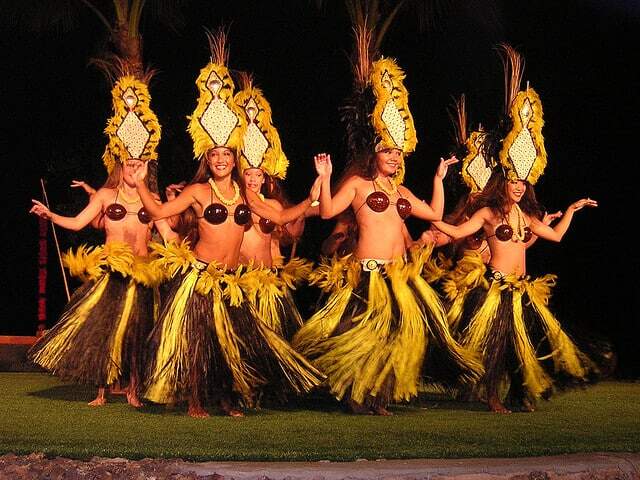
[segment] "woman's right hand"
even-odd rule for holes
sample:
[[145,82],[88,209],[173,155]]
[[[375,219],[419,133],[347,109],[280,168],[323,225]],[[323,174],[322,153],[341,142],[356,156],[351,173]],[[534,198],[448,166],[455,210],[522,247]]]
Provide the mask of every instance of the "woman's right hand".
[[321,177],[329,177],[332,172],[332,167],[330,155],[325,153],[322,153],[314,156],[314,161],[317,174]]
[[168,202],[176,198],[177,194],[181,193],[186,184],[186,182],[184,181],[177,184],[172,184],[168,185],[165,189],[165,194],[167,198]]
[[33,205],[29,212],[35,214],[40,217],[47,219],[51,219],[52,215],[51,211],[45,205],[38,201],[32,198]]
[[88,184],[86,182],[77,180],[72,180],[70,187],[73,188],[81,188],[90,196],[95,194],[96,190]]
[[144,181],[147,175],[148,169],[148,162],[144,161],[140,166],[132,175],[132,177],[136,186],[136,187],[142,184],[144,184]]

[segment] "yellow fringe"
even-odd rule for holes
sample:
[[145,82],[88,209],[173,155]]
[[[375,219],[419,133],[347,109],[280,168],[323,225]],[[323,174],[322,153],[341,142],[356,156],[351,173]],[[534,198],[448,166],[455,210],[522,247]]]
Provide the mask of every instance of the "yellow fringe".
[[[510,275],[501,281],[492,281],[488,287],[488,292],[484,302],[462,334],[463,345],[487,355],[486,347],[493,328],[493,323],[501,301],[501,292],[505,289],[510,289],[513,297],[514,338],[516,354],[521,365],[525,385],[532,398],[538,398],[553,386],[552,380],[544,370],[528,337],[523,315],[523,293],[527,294],[532,306],[540,316],[546,336],[553,350],[551,354],[556,372],[562,371],[578,378],[585,378],[590,362],[563,331],[558,321],[547,307],[551,287],[555,285],[556,277],[550,274],[532,281],[518,278],[514,275]],[[482,280],[475,284],[484,284],[487,280]]]
[[130,246],[120,242],[114,242],[92,248],[82,244],[75,252],[70,250],[63,255],[63,262],[73,276],[77,276],[84,281],[96,281],[106,273],[110,271],[119,273],[123,276],[133,278],[137,283],[149,287],[157,286],[163,278],[163,274],[159,266],[151,261],[151,257],[143,257],[135,256]]
[[[185,242],[178,244],[157,245],[153,247],[160,257],[153,261],[168,271],[170,276],[180,273],[186,274],[172,303],[168,308],[170,315],[164,321],[162,336],[155,363],[155,368],[146,397],[155,402],[162,403],[173,401],[172,394],[178,387],[174,372],[183,370],[187,366],[178,364],[169,369],[166,365],[185,360],[188,349],[186,342],[184,319],[188,299],[194,294],[213,295],[212,323],[223,354],[232,374],[234,390],[249,400],[255,386],[265,383],[264,379],[246,365],[241,356],[241,341],[235,332],[229,314],[227,303],[233,306],[240,306],[246,301],[250,302],[253,315],[257,320],[256,326],[279,358],[284,374],[291,379],[298,379],[292,385],[305,391],[321,383],[324,376],[290,348],[288,344],[269,328],[264,317],[253,306],[260,295],[261,301],[281,296],[286,285],[272,270],[240,266],[233,272],[223,272],[216,263],[211,263],[203,271],[196,267],[196,260]],[[269,312],[274,307],[266,300],[265,312]]]
[[[168,310],[169,314],[164,319],[163,330],[159,346],[153,363],[154,367],[150,377],[150,386],[145,394],[146,398],[157,403],[168,403],[183,400],[179,398],[174,398],[173,392],[177,391],[178,383],[177,372],[189,371],[189,347],[186,334],[185,321],[186,306],[189,298],[193,293],[199,274],[198,270],[194,269],[186,274]],[[170,364],[175,364],[175,368],[165,368]]]
[[124,336],[131,319],[131,314],[136,295],[136,285],[134,281],[130,281],[126,291],[124,307],[119,319],[110,352],[110,363],[108,368],[106,384],[110,385],[116,382],[120,377],[122,372],[121,368],[122,364],[122,347]]
[[[340,335],[331,336],[344,314],[357,283],[351,283],[344,273],[362,269],[358,261],[351,258],[334,259],[331,265],[324,263],[312,274],[312,281],[332,292],[326,305],[311,318],[294,337],[293,346],[306,356],[315,359],[314,364],[327,375],[331,391],[339,400],[349,393],[352,400],[362,404],[368,396],[377,396],[386,386],[385,382],[393,378],[395,382],[392,397],[392,401],[405,401],[418,394],[419,377],[427,345],[427,325],[425,315],[415,297],[414,288],[431,309],[431,315],[436,319],[439,336],[450,346],[455,346],[461,360],[476,368],[478,378],[482,373],[482,366],[472,353],[462,351],[449,334],[444,309],[436,294],[421,276],[424,263],[431,253],[430,249],[411,251],[412,261],[407,262],[400,260],[385,265],[384,270],[371,272],[369,278],[367,306],[365,311],[351,320],[354,326]],[[394,314],[392,308],[395,301],[399,309],[398,325],[392,329]],[[390,278],[391,288],[386,285],[385,277]],[[352,274],[351,279],[358,278]]]
[[585,366],[594,367],[591,363],[564,332],[561,327],[558,321],[548,308],[548,301],[550,297],[550,288],[555,285],[556,280],[556,276],[552,275],[547,275],[526,284],[525,287],[533,307],[542,318],[545,331],[553,350],[552,355],[555,371],[564,371],[577,378],[585,378],[588,372]]
[[533,398],[540,398],[545,391],[552,387],[552,382],[540,364],[535,354],[535,350],[528,337],[524,322],[522,306],[522,291],[519,289],[514,289],[512,293],[515,342],[515,349],[521,365],[525,387]]
[[464,257],[457,262],[456,266],[445,274],[442,283],[442,287],[446,297],[450,301],[450,305],[447,315],[450,327],[452,331],[456,331],[463,312],[463,308],[467,293],[478,286],[482,286],[488,290],[489,286],[488,282],[485,277],[486,267],[483,262],[481,256],[477,251],[465,251]]

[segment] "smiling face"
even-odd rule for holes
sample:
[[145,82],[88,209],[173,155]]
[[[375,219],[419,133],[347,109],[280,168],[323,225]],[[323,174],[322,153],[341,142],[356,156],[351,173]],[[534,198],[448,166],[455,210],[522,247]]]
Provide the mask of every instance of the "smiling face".
[[246,187],[250,190],[256,193],[260,193],[261,189],[264,184],[266,180],[264,174],[262,170],[258,168],[249,168],[244,170],[243,174]]
[[510,202],[515,203],[519,203],[526,191],[526,185],[524,181],[518,180],[516,181],[508,181],[506,184],[506,190],[507,196]]
[[135,188],[134,174],[143,166],[144,162],[138,159],[129,159],[124,162],[122,169],[122,179],[124,183],[131,187]]
[[216,178],[223,178],[229,176],[232,172],[235,165],[235,155],[231,149],[224,147],[216,147],[207,151],[206,158],[209,169],[212,175]]
[[403,160],[402,155],[402,151],[398,149],[388,149],[384,149],[376,153],[376,166],[379,176],[393,176],[401,165]]

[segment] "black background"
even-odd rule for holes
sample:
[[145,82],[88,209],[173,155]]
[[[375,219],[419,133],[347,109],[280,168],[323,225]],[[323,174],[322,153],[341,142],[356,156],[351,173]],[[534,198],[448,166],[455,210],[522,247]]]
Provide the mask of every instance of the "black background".
[[[525,76],[542,98],[546,124],[543,130],[549,159],[547,170],[535,188],[539,199],[549,211],[563,210],[574,200],[588,196],[600,201],[600,208],[579,212],[561,245],[539,241],[529,252],[528,268],[531,274],[557,273],[560,279],[552,301],[559,318],[609,337],[619,355],[619,376],[640,377],[640,366],[637,287],[638,255],[635,217],[638,151],[638,77],[631,74],[638,62],[637,47],[640,21],[640,5],[634,1],[471,1],[443,2],[431,28],[421,31],[412,10],[403,11],[387,35],[381,53],[396,58],[407,74],[406,82],[419,139],[418,149],[408,160],[406,185],[421,197],[428,198],[437,160],[452,148],[451,128],[447,113],[453,95],[466,94],[471,127],[494,124],[503,102],[502,66],[493,48],[501,40],[513,44],[526,58]],[[329,1],[319,10],[313,1],[183,2],[184,25],[174,30],[143,17],[145,61],[160,71],[151,84],[153,106],[163,127],[160,155],[160,185],[190,178],[195,169],[185,118],[196,105],[195,77],[209,58],[204,29],[230,23],[231,69],[252,71],[272,106],[274,120],[291,163],[286,184],[288,194],[296,201],[305,195],[313,177],[312,154],[322,151],[331,152],[338,169],[342,163],[342,137],[337,108],[352,86],[348,55],[352,43],[349,21],[341,1]],[[88,9],[78,8],[75,28],[36,32],[4,15],[1,36],[3,133],[0,138],[0,152],[4,197],[2,204],[3,309],[0,334],[33,334],[36,327],[38,221],[27,214],[31,198],[41,198],[39,178],[44,176],[53,210],[75,215],[86,202],[85,194],[68,188],[71,179],[82,178],[99,187],[106,175],[100,159],[106,140],[102,132],[110,112],[110,86],[103,76],[87,62],[103,48],[107,32]],[[54,322],[65,300],[54,248],[49,249],[48,316]],[[311,218],[299,252],[316,259],[319,245],[333,225]],[[86,241],[99,243],[101,234],[90,231],[74,233],[57,230],[63,250]],[[415,238],[427,225],[412,220],[408,225]],[[450,207],[455,200],[455,189],[446,196]]]

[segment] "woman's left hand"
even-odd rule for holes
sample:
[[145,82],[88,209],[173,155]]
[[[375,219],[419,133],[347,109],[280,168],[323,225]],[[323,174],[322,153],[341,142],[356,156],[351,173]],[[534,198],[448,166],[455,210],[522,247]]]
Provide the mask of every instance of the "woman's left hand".
[[574,211],[574,212],[580,210],[585,207],[597,207],[598,205],[597,201],[593,200],[589,198],[585,198],[587,199],[582,199],[575,202],[568,207],[568,209],[570,209]]
[[442,157],[440,160],[440,162],[436,172],[436,177],[441,178],[439,179],[444,179],[447,173],[449,166],[455,164],[460,161],[454,155],[445,161]]

